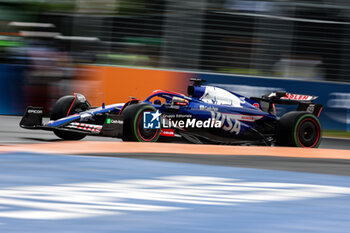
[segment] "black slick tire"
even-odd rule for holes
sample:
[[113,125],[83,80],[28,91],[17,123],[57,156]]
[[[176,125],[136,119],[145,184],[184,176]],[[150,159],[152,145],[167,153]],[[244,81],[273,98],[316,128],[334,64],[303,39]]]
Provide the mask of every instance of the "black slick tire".
[[317,117],[307,112],[292,111],[282,116],[278,122],[277,127],[276,138],[276,142],[278,146],[302,147],[305,148],[316,148],[320,146],[322,136],[322,132],[320,123]]
[[124,116],[123,137],[123,141],[127,141],[150,142],[154,142],[158,141],[160,134],[161,129],[145,129],[143,125],[143,118],[144,112],[153,112],[157,110],[151,105],[142,103],[140,104],[134,104],[129,106],[124,109],[121,115]]
[[[73,101],[75,100],[75,96],[71,95],[67,96],[66,96],[59,98],[53,107],[50,117],[50,120],[57,120],[61,118],[63,118],[69,115],[71,115],[75,113],[75,109],[71,109],[73,108]],[[86,135],[81,133],[69,132],[61,130],[53,130],[54,134],[58,137],[65,140],[80,140],[86,137]]]

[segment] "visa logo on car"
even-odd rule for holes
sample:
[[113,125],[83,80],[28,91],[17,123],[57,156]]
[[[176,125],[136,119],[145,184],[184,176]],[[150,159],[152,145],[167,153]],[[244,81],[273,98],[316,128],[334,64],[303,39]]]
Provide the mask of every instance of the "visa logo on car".
[[219,121],[221,122],[223,126],[222,129],[231,133],[235,133],[237,135],[240,133],[241,129],[241,123],[237,118],[236,120],[236,115],[230,114],[225,114],[218,112],[211,111],[212,117],[212,119],[215,119],[215,121]]

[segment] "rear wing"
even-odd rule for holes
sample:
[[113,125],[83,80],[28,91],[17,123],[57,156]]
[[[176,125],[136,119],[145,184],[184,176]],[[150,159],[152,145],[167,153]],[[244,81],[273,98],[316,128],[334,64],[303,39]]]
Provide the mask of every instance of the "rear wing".
[[271,99],[278,100],[282,100],[301,102],[311,102],[317,99],[319,97],[317,96],[305,95],[299,94],[295,94],[289,93],[282,91],[278,91],[280,92],[273,92],[263,95],[262,98],[267,100]]
[[318,96],[305,95],[288,93],[283,91],[275,92],[268,93],[260,97],[251,97],[251,99],[259,103],[261,110],[272,114],[276,114],[275,111],[275,104],[288,105],[298,105],[297,111],[306,111],[311,113],[318,117],[322,110],[323,104],[316,104],[312,101],[317,100]]

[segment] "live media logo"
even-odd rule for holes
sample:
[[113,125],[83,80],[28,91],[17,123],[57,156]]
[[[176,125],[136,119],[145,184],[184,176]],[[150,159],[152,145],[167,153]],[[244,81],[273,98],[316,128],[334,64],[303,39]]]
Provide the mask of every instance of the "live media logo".
[[144,112],[143,115],[143,119],[144,123],[143,125],[145,129],[160,129],[161,127],[161,112],[160,114],[158,109],[156,112]]

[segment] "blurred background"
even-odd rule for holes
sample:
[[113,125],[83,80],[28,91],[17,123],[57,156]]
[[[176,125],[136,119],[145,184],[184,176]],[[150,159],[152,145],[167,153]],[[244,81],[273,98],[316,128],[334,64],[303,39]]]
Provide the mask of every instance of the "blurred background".
[[280,90],[320,96],[319,100],[325,107],[321,122],[328,131],[350,131],[350,1],[342,0],[301,0],[295,1],[283,0],[76,0],[0,0],[0,7],[0,114],[22,115],[26,105],[44,106],[48,113],[56,99],[63,95],[80,92],[88,97],[93,104],[101,104],[103,98],[108,103],[121,102],[127,100],[132,95],[142,99],[154,89],[166,89],[185,92],[189,77],[200,77],[249,97],[262,95],[271,90]]

